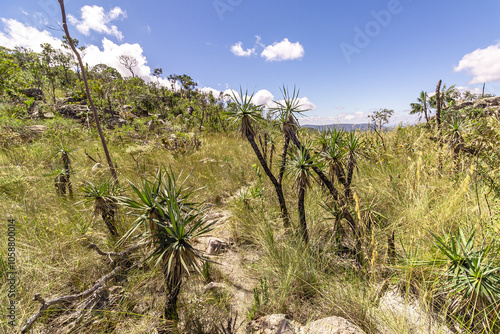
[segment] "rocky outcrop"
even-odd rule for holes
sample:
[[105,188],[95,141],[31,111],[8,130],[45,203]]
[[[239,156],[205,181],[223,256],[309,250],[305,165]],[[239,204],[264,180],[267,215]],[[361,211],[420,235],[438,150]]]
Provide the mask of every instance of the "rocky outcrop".
[[259,334],[295,334],[300,333],[301,325],[292,320],[289,320],[286,315],[282,314],[274,314],[272,315],[264,316],[252,321],[247,324],[246,329],[246,333]]
[[45,132],[48,129],[47,126],[43,125],[33,125],[25,127],[32,132],[37,134],[41,134]]
[[309,333],[314,334],[365,334],[361,329],[344,318],[334,316],[314,321],[301,328],[300,333],[303,334]]
[[27,88],[29,89],[25,89],[21,92],[26,96],[32,98],[33,98],[36,100],[43,100],[44,98],[44,94],[42,90],[37,88]]
[[427,310],[423,306],[415,297],[402,295],[395,287],[387,290],[380,299],[378,307],[374,312],[375,321],[380,332],[384,333],[388,332],[393,333],[398,330],[402,333],[414,333],[431,334],[436,333],[449,334],[453,333],[446,327],[446,322],[438,317],[434,316]]
[[454,109],[457,110],[472,106],[474,105],[474,102],[470,101],[459,101],[454,105]]
[[491,97],[475,100],[477,101],[464,101],[460,100],[456,102],[453,106],[453,110],[458,110],[466,108],[484,109],[488,112],[495,111],[495,112],[500,109],[500,96],[494,96],[496,97]]
[[346,319],[334,316],[313,321],[303,326],[295,321],[288,319],[286,315],[282,314],[275,314],[267,316],[261,317],[248,323],[246,327],[247,333],[258,334],[364,334],[364,332],[357,326],[353,324]]
[[217,238],[209,238],[206,253],[209,255],[215,255],[219,254],[224,251],[229,247],[229,243],[227,241]]
[[60,106],[57,111],[62,116],[70,118],[77,120],[84,120],[89,116],[90,110],[87,105],[71,104],[65,104],[61,106]]

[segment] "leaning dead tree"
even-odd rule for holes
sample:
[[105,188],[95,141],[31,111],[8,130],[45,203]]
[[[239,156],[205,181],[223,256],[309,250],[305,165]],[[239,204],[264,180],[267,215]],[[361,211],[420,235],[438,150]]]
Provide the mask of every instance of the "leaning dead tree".
[[79,300],[83,300],[93,296],[94,295],[98,295],[102,290],[106,289],[106,282],[115,276],[121,269],[118,265],[113,271],[102,277],[90,288],[78,294],[59,297],[53,299],[45,300],[39,293],[35,294],[33,300],[40,302],[42,305],[38,311],[32,316],[28,319],[25,325],[21,328],[21,333],[26,333],[33,325],[45,312],[48,308],[54,305],[68,303]]
[[66,17],[65,9],[64,4],[64,0],[58,0],[61,10],[63,26],[64,31],[71,48],[78,60],[81,70],[82,77],[84,82],[86,93],[89,103],[93,112],[94,118],[96,125],[101,141],[103,148],[107,161],[109,167],[114,180],[118,185],[118,178],[110,156],[106,142],[101,128],[96,108],[93,102],[90,92],[89,87],[86,76],[85,69],[81,57],[74,44],[69,32]]

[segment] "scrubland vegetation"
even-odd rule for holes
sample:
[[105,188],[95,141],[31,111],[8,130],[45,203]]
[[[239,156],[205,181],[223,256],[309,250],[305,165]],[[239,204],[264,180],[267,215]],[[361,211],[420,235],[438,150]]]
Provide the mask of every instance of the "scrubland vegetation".
[[[0,49],[0,174],[2,233],[0,240],[1,314],[5,314],[9,302],[7,278],[7,218],[16,220],[16,327],[11,327],[3,316],[0,325],[4,332],[19,331],[44,303],[32,299],[38,292],[44,300],[80,293],[94,286],[101,277],[114,273],[96,295],[49,306],[32,325],[33,332],[132,333],[174,332],[199,333],[233,333],[238,326],[263,315],[282,313],[300,323],[330,316],[344,317],[367,333],[405,333],[426,332],[499,333],[500,278],[498,270],[500,123],[496,97],[462,96],[453,88],[438,90],[432,100],[423,91],[412,111],[425,113],[426,123],[383,130],[382,125],[365,132],[348,132],[332,129],[319,132],[299,128],[297,118],[303,111],[298,103],[298,90],[285,87],[273,110],[253,104],[251,92],[216,97],[198,92],[193,79],[186,75],[170,75],[171,88],[134,77],[122,78],[115,69],[102,65],[87,69],[90,88],[104,128],[104,134],[119,181],[113,181],[91,113],[72,113],[71,106],[86,106],[88,100],[71,55],[46,46],[41,54],[21,49]],[[233,284],[224,275],[217,258],[204,255],[199,238],[217,233],[216,226],[230,231],[233,251],[250,254],[253,260],[234,264],[255,280],[253,306],[237,316],[231,306],[234,297],[223,289],[204,291],[203,286],[210,282]],[[422,309],[427,317],[415,322],[404,314],[380,305],[388,293],[402,297],[405,306]],[[210,216],[222,212],[230,214],[222,226]],[[44,94],[33,94],[26,88],[36,88]],[[123,254],[98,254],[98,250]],[[429,117],[438,108],[439,116]]]

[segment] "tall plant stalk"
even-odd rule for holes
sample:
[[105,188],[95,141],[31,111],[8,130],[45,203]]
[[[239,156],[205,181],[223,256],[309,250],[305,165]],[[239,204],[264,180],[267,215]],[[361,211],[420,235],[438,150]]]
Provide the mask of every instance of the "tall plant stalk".
[[81,72],[85,87],[88,100],[92,110],[98,131],[101,141],[108,165],[110,169],[113,178],[116,184],[118,184],[118,179],[117,174],[112,162],[107,146],[100,124],[96,108],[93,102],[90,92],[86,76],[85,69],[81,57],[74,44],[69,32],[67,24],[65,9],[64,4],[64,0],[58,0],[61,10],[63,24],[63,28],[71,48],[78,60]]

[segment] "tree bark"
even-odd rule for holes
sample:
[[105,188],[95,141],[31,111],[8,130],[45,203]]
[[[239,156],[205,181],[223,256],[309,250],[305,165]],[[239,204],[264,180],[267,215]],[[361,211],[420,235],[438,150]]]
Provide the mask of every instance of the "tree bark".
[[168,291],[166,295],[164,314],[165,319],[174,320],[178,319],[177,305],[178,297],[178,296],[180,292],[180,288],[181,282],[176,282],[178,283],[167,283],[167,289]]
[[269,168],[266,161],[262,155],[255,141],[255,138],[252,131],[246,131],[245,135],[256,155],[264,171],[274,185],[279,202],[282,216],[284,225],[284,227],[289,227],[290,223],[287,209],[286,204],[281,185],[276,179]]
[[441,98],[440,89],[442,81],[440,79],[436,87],[436,118],[438,129],[440,128],[441,124]]
[[285,132],[285,141],[283,146],[282,159],[280,168],[279,172],[278,181],[279,184],[282,184],[283,175],[284,175],[287,158],[287,154],[289,145],[290,138]]
[[423,105],[424,110],[424,114],[426,121],[427,124],[429,124],[429,121],[427,107],[427,102],[425,99],[424,103],[424,107]]
[[305,187],[299,185],[298,200],[299,224],[300,224],[301,231],[301,235],[304,242],[306,245],[309,241],[307,226],[305,212]]

